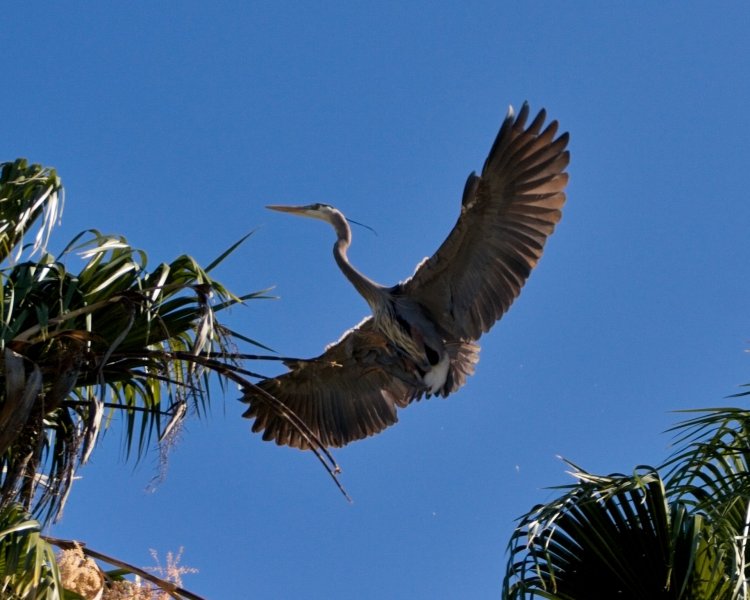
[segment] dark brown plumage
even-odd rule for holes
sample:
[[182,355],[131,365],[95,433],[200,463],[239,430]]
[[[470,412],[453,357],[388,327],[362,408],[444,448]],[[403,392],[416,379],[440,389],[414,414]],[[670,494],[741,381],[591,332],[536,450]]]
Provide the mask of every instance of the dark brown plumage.
[[[446,396],[461,387],[473,372],[480,350],[474,342],[507,311],[541,256],[546,239],[560,219],[568,176],[564,171],[569,162],[568,133],[556,137],[557,121],[544,127],[545,114],[543,110],[526,126],[530,108],[525,103],[517,117],[510,109],[479,176],[472,172],[466,183],[458,222],[436,253],[420,265],[411,279],[392,287],[380,286],[355,270],[345,257],[352,238],[346,219],[338,210],[326,205],[269,208],[324,220],[333,226],[338,234],[333,256],[346,276],[370,304],[373,314],[312,360],[286,362],[289,372],[246,389],[243,400],[250,405],[243,416],[254,419],[253,431],[262,431],[264,439],[303,449],[311,447],[308,440],[284,413],[292,411],[325,446],[338,447],[379,432],[397,421],[396,410],[426,395]],[[267,392],[279,402],[270,402]]]

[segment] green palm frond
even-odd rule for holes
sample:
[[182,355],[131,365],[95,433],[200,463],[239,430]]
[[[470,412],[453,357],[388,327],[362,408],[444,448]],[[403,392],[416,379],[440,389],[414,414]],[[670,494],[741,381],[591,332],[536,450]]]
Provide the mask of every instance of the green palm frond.
[[[0,392],[0,479],[0,504],[16,501],[46,518],[59,514],[78,466],[88,459],[102,429],[117,422],[123,429],[126,454],[138,457],[176,431],[189,410],[200,413],[208,407],[211,374],[245,383],[235,347],[236,341],[253,342],[250,338],[237,336],[217,322],[217,312],[249,299],[264,297],[263,291],[238,297],[208,274],[246,238],[232,245],[205,269],[187,254],[149,270],[146,253],[131,246],[125,238],[90,230],[76,236],[57,258],[43,253],[36,261],[13,262],[0,269]],[[0,174],[0,260],[19,257],[24,233],[43,215],[35,246],[41,248],[59,211],[60,182],[53,171],[19,161],[3,164]]]
[[673,497],[690,507],[693,512],[702,514],[713,523],[716,530],[715,542],[728,555],[734,552],[738,585],[744,586],[750,575],[750,550],[748,540],[750,533],[750,410],[729,407],[688,411],[699,415],[675,426],[671,430],[677,433],[676,450],[664,465],[667,483]]
[[71,273],[64,262],[49,260],[45,263],[21,263],[2,272],[5,293],[4,318],[0,328],[0,343],[5,351],[5,380],[20,368],[21,389],[28,390],[31,382],[40,380],[37,401],[32,400],[23,416],[13,409],[14,422],[1,430],[28,429],[28,436],[16,436],[13,452],[0,445],[0,465],[5,467],[4,489],[14,485],[27,505],[38,490],[30,476],[45,465],[50,484],[41,491],[42,506],[57,510],[71,479],[77,458],[87,459],[95,443],[101,425],[119,417],[124,428],[127,454],[135,449],[139,456],[185,415],[188,402],[198,411],[205,410],[209,386],[206,378],[211,372],[229,375],[240,368],[233,359],[231,336],[216,322],[215,303],[224,308],[243,301],[214,280],[190,256],[182,256],[149,272],[145,253],[129,246],[125,239],[91,232],[91,238],[76,249],[87,261],[79,273]]
[[649,467],[639,467],[633,475],[596,476],[575,467],[573,474],[579,482],[565,488],[565,493],[551,503],[538,506],[522,517],[509,545],[510,556],[504,582],[503,598],[516,599],[533,597],[566,600],[605,598],[721,599],[734,597],[735,582],[728,574],[731,570],[727,565],[734,557],[723,554],[712,545],[714,533],[701,515],[691,514],[682,504],[669,502],[664,484],[656,471]]
[[16,600],[58,600],[62,597],[62,587],[53,548],[40,534],[41,524],[34,520],[17,504],[11,503],[0,509],[0,597]]
[[[251,338],[226,328],[217,319],[218,312],[247,300],[268,297],[265,290],[237,297],[209,274],[249,236],[230,246],[205,268],[187,254],[149,269],[146,253],[131,246],[125,238],[90,230],[77,235],[57,257],[46,252],[46,241],[62,207],[62,187],[54,171],[20,160],[0,166],[0,598],[37,599],[80,598],[60,586],[58,568],[48,542],[39,536],[40,522],[31,519],[31,513],[46,521],[60,515],[78,467],[89,459],[102,431],[115,423],[122,430],[126,455],[138,458],[155,446],[162,457],[187,414],[205,412],[210,402],[211,381],[217,379],[223,392],[229,382],[243,386],[253,386],[247,378],[257,376],[241,366],[238,361],[262,357],[239,353],[235,347],[240,341],[268,349]],[[341,491],[346,494],[337,478],[338,468],[330,454],[319,444],[313,450]],[[200,598],[152,576],[150,580],[175,597]],[[136,568],[101,554],[98,558],[134,573]],[[24,237],[37,224],[34,243],[24,247]],[[289,417],[313,442],[316,438],[303,424]],[[55,541],[64,548],[68,541]]]
[[24,234],[30,230],[39,217],[43,216],[42,222],[34,239],[33,250],[44,250],[51,230],[61,215],[62,209],[62,185],[55,171],[35,164],[29,165],[25,159],[19,159],[13,162],[0,163],[0,263],[8,259],[16,248],[14,259],[19,259],[23,248]]
[[699,415],[676,425],[670,431],[677,432],[676,450],[664,465],[669,486],[675,495],[702,510],[722,510],[738,496],[750,497],[750,411],[740,408],[717,408],[688,411]]

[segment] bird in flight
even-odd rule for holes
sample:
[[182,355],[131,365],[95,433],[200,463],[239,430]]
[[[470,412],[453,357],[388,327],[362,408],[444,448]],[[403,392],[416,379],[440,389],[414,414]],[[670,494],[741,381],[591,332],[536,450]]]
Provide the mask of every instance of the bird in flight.
[[244,390],[243,401],[249,405],[243,416],[254,419],[252,431],[263,432],[263,439],[302,449],[314,447],[306,428],[323,447],[338,447],[380,432],[397,421],[397,410],[426,396],[447,396],[462,387],[478,361],[479,346],[475,343],[509,308],[542,254],[545,242],[561,218],[569,159],[567,132],[556,137],[558,124],[555,120],[545,126],[546,113],[542,109],[528,125],[529,108],[526,102],[516,116],[511,106],[479,175],[471,173],[465,185],[458,221],[435,254],[421,263],[411,278],[388,288],[373,281],[353,267],[346,256],[352,237],[346,217],[332,205],[268,206],[274,210],[325,221],[335,229],[334,259],[343,273],[368,303],[373,313],[314,359],[284,361],[289,371],[275,378],[264,379]]

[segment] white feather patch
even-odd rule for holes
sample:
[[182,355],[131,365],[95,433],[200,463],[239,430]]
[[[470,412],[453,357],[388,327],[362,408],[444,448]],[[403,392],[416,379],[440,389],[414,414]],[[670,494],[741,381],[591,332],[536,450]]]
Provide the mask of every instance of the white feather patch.
[[436,394],[445,384],[450,365],[450,358],[447,353],[446,353],[438,363],[432,367],[429,371],[425,373],[423,380],[430,394]]

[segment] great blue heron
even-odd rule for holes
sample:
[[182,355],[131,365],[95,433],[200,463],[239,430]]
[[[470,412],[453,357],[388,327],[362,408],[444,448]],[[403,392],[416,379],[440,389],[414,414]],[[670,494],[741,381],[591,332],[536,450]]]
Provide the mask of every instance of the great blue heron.
[[[458,222],[436,253],[419,265],[411,278],[392,287],[381,286],[352,267],[346,255],[352,237],[345,215],[333,207],[321,203],[304,206],[269,206],[270,209],[323,220],[331,225],[338,236],[332,251],[337,265],[373,310],[371,315],[314,359],[287,361],[288,373],[258,382],[256,389],[246,389],[243,400],[250,405],[243,417],[254,418],[253,431],[263,431],[263,439],[303,449],[311,448],[310,440],[284,413],[293,412],[326,447],[338,447],[379,432],[398,421],[396,411],[425,396],[446,396],[460,388],[477,364],[479,348],[475,342],[509,309],[541,255],[546,240],[561,217],[569,158],[567,132],[556,138],[557,121],[543,128],[546,115],[544,109],[526,126],[530,108],[525,103],[516,117],[511,106],[479,176],[472,172],[466,183]],[[270,403],[268,393],[278,401]]]

